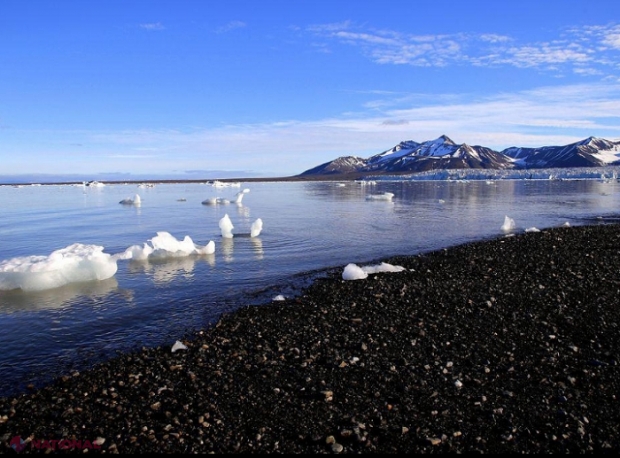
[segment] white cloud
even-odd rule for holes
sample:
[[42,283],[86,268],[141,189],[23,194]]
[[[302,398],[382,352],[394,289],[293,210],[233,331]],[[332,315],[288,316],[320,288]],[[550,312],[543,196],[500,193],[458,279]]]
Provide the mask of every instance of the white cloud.
[[551,41],[542,41],[520,42],[515,38],[504,35],[485,33],[480,34],[424,35],[407,34],[389,30],[366,30],[350,22],[311,26],[306,30],[325,40],[357,47],[374,62],[381,64],[392,64],[431,67],[432,66],[443,67],[451,65],[500,66],[512,66],[522,68],[537,68],[555,72],[561,72],[572,69],[578,75],[602,75],[605,67],[607,73],[617,68],[620,46],[620,25],[596,26],[569,29],[558,33],[557,38]]
[[246,23],[242,22],[243,21],[234,20],[221,27],[220,27],[215,31],[218,33],[224,33],[229,32],[233,30],[242,28],[246,27]]
[[157,148],[159,158],[154,162],[163,168],[173,166],[177,169],[214,168],[224,170],[231,167],[244,170],[263,170],[278,175],[296,174],[342,155],[356,155],[366,157],[383,151],[404,140],[427,141],[446,133],[455,142],[482,145],[500,150],[510,146],[537,146],[569,144],[592,135],[615,140],[620,113],[620,85],[599,84],[540,88],[532,90],[473,99],[464,96],[448,95],[432,100],[413,96],[396,98],[391,106],[386,99],[386,109],[374,108],[352,115],[305,122],[292,120],[273,123],[234,125],[185,131],[179,130],[147,130],[100,133],[91,135],[90,141],[105,145],[109,150],[122,151]]
[[155,23],[144,23],[139,25],[143,29],[153,31],[163,30],[166,28],[159,22]]

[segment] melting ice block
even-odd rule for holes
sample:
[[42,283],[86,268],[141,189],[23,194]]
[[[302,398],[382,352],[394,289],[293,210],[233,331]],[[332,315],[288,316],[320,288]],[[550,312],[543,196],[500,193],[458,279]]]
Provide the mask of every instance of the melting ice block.
[[48,256],[33,256],[14,258],[0,263],[0,290],[22,289],[24,291],[40,291],[59,287],[71,283],[108,279],[116,274],[118,268],[116,258],[102,252],[104,248],[100,246],[75,243],[65,248],[54,251]]
[[226,215],[225,213],[224,217],[221,218],[219,222],[219,229],[220,227],[222,237],[227,238],[233,238],[232,229],[234,229],[234,227],[230,218],[227,213]]
[[195,254],[202,255],[215,253],[215,243],[211,240],[207,245],[203,246],[195,244],[191,238],[186,235],[183,240],[179,240],[169,233],[161,230],[154,238],[150,239],[151,245],[145,243],[142,245],[134,245],[126,249],[119,257],[121,259],[130,259],[140,261],[155,258],[169,258],[189,256]]
[[514,219],[511,218],[507,216],[505,216],[504,222],[501,228],[504,231],[511,231],[515,229],[516,225]]

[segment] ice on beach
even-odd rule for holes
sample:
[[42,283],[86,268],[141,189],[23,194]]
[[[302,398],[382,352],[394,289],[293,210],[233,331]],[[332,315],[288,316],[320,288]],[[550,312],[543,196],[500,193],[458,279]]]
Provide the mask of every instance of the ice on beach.
[[72,283],[109,279],[116,274],[118,268],[116,258],[103,252],[103,247],[95,245],[88,245],[76,243],[65,248],[54,251],[48,256],[31,256],[14,258],[0,263],[0,290],[7,290],[20,289],[27,292],[48,290]]
[[172,346],[171,351],[173,353],[180,350],[186,350],[189,348],[181,342],[180,341],[176,341],[174,345]]
[[276,296],[271,300],[276,301],[284,301],[285,299],[285,298],[282,294]]
[[367,278],[369,274],[388,272],[400,272],[407,269],[401,266],[396,266],[383,262],[377,265],[365,266],[361,267],[353,263],[348,264],[345,268],[342,275],[343,280],[355,280]]
[[234,225],[232,223],[228,214],[226,214],[221,218],[219,222],[219,227],[221,231],[221,236],[224,238],[233,238],[232,230],[234,229]]
[[525,232],[540,232],[540,230],[538,228],[534,227],[529,227],[531,228],[527,228],[526,227]]
[[505,216],[504,222],[501,228],[505,232],[514,230],[516,226],[514,219],[511,218],[507,216]]
[[193,255],[206,255],[215,253],[215,245],[214,241],[210,241],[204,246],[197,245],[190,237],[186,235],[183,240],[179,240],[170,233],[162,231],[158,232],[156,236],[149,240],[152,244],[145,243],[142,245],[134,245],[126,249],[124,252],[117,256],[120,259],[142,261],[155,258],[160,259],[178,257],[183,257]]

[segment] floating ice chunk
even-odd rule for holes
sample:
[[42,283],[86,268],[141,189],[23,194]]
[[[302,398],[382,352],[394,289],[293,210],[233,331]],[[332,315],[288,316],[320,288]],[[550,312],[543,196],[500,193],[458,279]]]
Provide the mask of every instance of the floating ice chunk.
[[216,205],[218,202],[218,198],[214,197],[213,198],[209,198],[202,201],[202,204],[205,205]]
[[141,206],[141,197],[137,194],[136,194],[133,199],[127,198],[120,201],[119,203],[124,205],[128,205]]
[[385,192],[381,194],[372,194],[367,196],[365,200],[379,200],[390,201],[394,198],[394,194],[389,192]]
[[250,192],[250,191],[251,190],[246,188],[236,194],[235,197],[234,202],[238,204],[242,203],[242,198],[243,200],[244,195]]
[[215,251],[215,245],[214,241],[209,241],[206,245],[202,247],[196,246],[196,250],[197,254],[204,255],[213,254]]
[[285,298],[282,294],[276,296],[271,300],[276,301],[284,301],[285,299]]
[[103,252],[103,247],[95,245],[87,245],[76,243],[62,249],[54,251],[48,256],[34,256],[15,258],[0,263],[0,290],[22,289],[24,291],[40,291],[55,288],[71,283],[108,279],[115,275],[118,267],[115,258]]
[[174,345],[172,347],[171,352],[174,353],[179,350],[186,350],[189,348],[182,343],[183,342],[177,341],[176,341]]
[[219,221],[219,225],[221,232],[222,237],[227,238],[233,238],[232,229],[234,229],[234,227],[227,213]]
[[515,229],[516,225],[514,219],[511,218],[507,216],[505,216],[504,222],[501,228],[504,231],[511,231]]
[[253,237],[257,237],[261,232],[263,227],[263,223],[261,219],[259,217],[251,226],[251,231],[250,236]]
[[154,258],[164,258],[183,257],[196,254],[200,255],[211,254],[215,253],[215,243],[211,240],[207,245],[203,246],[195,244],[190,236],[185,236],[183,240],[179,240],[169,233],[163,232],[157,232],[156,236],[149,240],[152,244],[145,243],[142,245],[134,245],[128,248],[124,252],[117,256],[118,259],[128,259],[138,261],[143,261]]
[[540,232],[540,230],[538,228],[534,227],[529,227],[531,228],[527,228],[526,227],[525,232]]
[[134,245],[126,249],[122,254],[116,255],[118,259],[127,260],[132,259],[130,260],[142,261],[147,260],[149,256],[154,250],[151,246],[146,243],[145,242],[142,246],[138,245]]
[[571,226],[569,222],[567,221],[562,225],[565,227],[569,227]]

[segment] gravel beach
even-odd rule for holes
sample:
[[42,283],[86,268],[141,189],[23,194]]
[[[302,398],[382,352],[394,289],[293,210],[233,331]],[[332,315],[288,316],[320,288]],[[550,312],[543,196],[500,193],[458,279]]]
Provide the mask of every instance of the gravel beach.
[[124,354],[84,372],[69,374],[46,387],[0,401],[0,453],[84,453],[324,453],[620,453],[620,224],[596,224],[588,226],[555,228],[462,245],[421,255],[389,258],[381,261],[406,268],[401,272],[371,274],[365,280],[342,280],[343,267],[330,271],[295,298],[246,308],[222,317],[214,327],[179,340],[187,347],[173,352],[171,345]]

